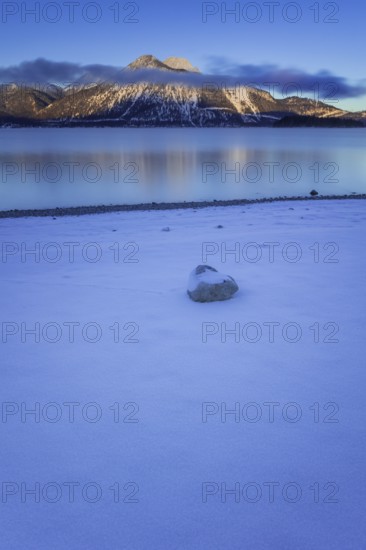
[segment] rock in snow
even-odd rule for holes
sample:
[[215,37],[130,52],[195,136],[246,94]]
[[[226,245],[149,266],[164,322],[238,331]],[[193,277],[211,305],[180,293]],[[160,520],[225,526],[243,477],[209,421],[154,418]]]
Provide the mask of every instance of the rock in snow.
[[207,265],[199,265],[191,273],[189,279],[187,293],[192,300],[196,302],[203,302],[222,301],[231,298],[239,289],[238,285],[232,277],[220,273],[215,269]]

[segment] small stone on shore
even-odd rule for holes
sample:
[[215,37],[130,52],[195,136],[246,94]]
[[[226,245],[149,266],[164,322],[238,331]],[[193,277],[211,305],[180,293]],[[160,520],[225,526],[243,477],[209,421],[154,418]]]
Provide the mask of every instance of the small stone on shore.
[[239,289],[238,285],[231,276],[222,274],[212,267],[207,265],[199,265],[191,273],[189,279],[187,292],[192,301],[204,303],[205,302],[223,301],[227,300],[233,296]]

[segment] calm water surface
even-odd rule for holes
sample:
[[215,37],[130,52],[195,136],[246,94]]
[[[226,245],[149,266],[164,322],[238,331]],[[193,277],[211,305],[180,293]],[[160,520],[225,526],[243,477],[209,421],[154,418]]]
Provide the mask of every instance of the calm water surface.
[[366,193],[366,131],[362,129],[313,129],[309,128],[289,129],[254,128],[228,129],[151,129],[83,128],[63,129],[0,129],[0,210],[108,204],[131,204],[145,202],[169,202],[307,195],[313,188],[324,194]]

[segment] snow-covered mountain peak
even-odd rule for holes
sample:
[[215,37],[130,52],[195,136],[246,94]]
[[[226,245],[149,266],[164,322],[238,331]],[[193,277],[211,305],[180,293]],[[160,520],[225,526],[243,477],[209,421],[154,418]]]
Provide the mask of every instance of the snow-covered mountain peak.
[[149,69],[159,69],[168,70],[169,68],[157,58],[150,54],[146,54],[148,55],[143,55],[139,57],[134,61],[127,66],[127,69],[133,70],[144,69],[148,68]]
[[169,57],[162,62],[169,67],[174,69],[177,70],[184,70],[188,72],[200,72],[198,68],[193,66],[190,62],[190,61],[185,58],[177,57]]
[[146,69],[157,69],[166,71],[183,72],[200,72],[197,68],[193,67],[193,66],[188,60],[184,58],[174,57],[170,57],[163,61],[160,60],[156,57],[150,54],[146,54],[139,57],[134,61],[127,66],[127,69],[133,70]]

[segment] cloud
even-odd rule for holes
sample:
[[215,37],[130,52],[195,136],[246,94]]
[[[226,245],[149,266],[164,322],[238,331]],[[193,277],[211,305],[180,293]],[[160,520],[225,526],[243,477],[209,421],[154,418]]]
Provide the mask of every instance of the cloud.
[[295,68],[282,68],[274,64],[253,65],[249,64],[242,65],[238,64],[230,64],[225,58],[217,57],[210,57],[209,60],[210,71],[216,75],[220,74],[224,76],[228,74],[235,75],[238,80],[243,80],[254,85],[265,88],[267,83],[272,83],[273,89],[280,90],[295,90],[296,86],[304,92],[311,93],[318,93],[321,98],[329,98],[333,97],[338,99],[355,98],[366,94],[366,81],[364,80],[355,83],[351,83],[344,77],[337,75],[325,70],[319,71],[315,73],[311,73]]
[[14,66],[6,67],[0,67],[0,82],[5,83],[30,84],[47,84],[52,83],[56,84],[75,83],[81,81],[90,81],[107,80],[118,74],[118,69],[114,67],[105,65],[84,65],[68,62],[54,62],[41,58],[31,61],[26,61]]
[[314,97],[330,101],[337,99],[354,98],[366,94],[366,81],[351,83],[344,77],[335,75],[328,71],[322,71],[312,74],[305,71],[293,68],[286,69],[273,64],[251,65],[230,64],[223,58],[211,57],[209,60],[210,74],[176,72],[153,69],[143,69],[131,71],[108,65],[95,64],[85,65],[68,62],[55,62],[41,58],[31,61],[26,61],[14,66],[0,67],[0,83],[14,83],[26,85],[49,84],[69,85],[67,84],[93,83],[104,81],[122,84],[144,82],[150,82],[158,84],[180,83],[195,87],[210,86],[252,86],[261,88],[272,93],[281,94],[285,97],[291,95]]

